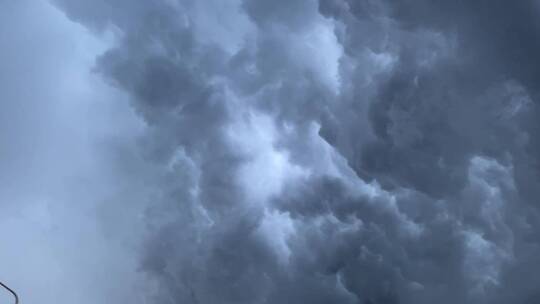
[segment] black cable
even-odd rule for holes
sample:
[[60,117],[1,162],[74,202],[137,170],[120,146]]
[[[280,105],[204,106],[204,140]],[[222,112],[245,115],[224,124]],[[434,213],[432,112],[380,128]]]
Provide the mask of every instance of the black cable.
[[15,304],[18,304],[19,303],[19,299],[18,296],[15,291],[14,291],[10,288],[1,282],[0,281],[0,286],[1,286],[7,290],[14,296],[15,300]]

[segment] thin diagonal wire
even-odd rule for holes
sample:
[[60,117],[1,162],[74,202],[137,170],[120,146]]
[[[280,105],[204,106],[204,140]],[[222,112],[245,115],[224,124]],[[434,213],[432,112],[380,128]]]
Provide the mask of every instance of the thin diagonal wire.
[[1,286],[5,289],[7,290],[14,296],[15,300],[15,304],[18,304],[19,303],[19,299],[17,293],[13,290],[4,284],[5,283],[0,282],[0,286]]

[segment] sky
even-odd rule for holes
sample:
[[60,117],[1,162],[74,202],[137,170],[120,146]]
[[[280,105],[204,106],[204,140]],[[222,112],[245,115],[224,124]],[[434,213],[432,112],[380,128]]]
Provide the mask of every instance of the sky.
[[[528,304],[540,302],[540,174],[540,2],[536,0],[513,1],[343,0],[0,0],[0,280],[16,290],[24,303],[244,304],[319,303],[351,304],[505,303]],[[10,304],[9,294],[0,292],[0,300]]]

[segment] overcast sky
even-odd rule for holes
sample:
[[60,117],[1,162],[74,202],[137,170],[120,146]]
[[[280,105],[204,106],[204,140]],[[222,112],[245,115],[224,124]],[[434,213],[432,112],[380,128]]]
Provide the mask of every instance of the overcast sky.
[[[540,1],[321,0],[0,0],[0,280],[18,291],[23,303],[259,304],[304,303],[373,304],[540,303],[540,161]],[[0,290],[0,304],[9,302],[8,294]]]

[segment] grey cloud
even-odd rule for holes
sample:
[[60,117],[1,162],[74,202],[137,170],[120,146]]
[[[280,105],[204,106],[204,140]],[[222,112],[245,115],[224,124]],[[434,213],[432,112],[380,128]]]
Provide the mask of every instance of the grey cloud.
[[[102,1],[94,3],[80,1],[56,1],[69,17],[94,30],[117,32],[118,43],[97,60],[96,71],[114,86],[128,93],[133,108],[147,124],[131,165],[139,168],[135,173],[145,179],[145,230],[140,269],[158,282],[152,298],[157,303],[512,303],[529,303],[538,297],[538,281],[520,279],[519,272],[536,270],[538,246],[538,150],[537,65],[538,4],[530,0],[518,3],[477,1],[459,3],[368,1],[237,1],[228,13],[245,17],[242,29],[227,16],[212,23],[203,23],[215,14],[214,2],[170,1]],[[232,52],[226,37],[201,37],[207,24],[222,28],[238,44]]]

